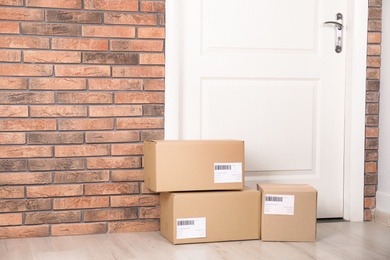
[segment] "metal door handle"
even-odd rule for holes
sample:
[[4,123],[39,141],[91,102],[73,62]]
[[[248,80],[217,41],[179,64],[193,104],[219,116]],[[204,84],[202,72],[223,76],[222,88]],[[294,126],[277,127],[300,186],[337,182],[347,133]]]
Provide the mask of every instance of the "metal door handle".
[[323,23],[326,24],[331,24],[335,26],[335,50],[338,54],[339,53],[342,51],[343,31],[343,27],[344,29],[343,22],[343,17],[341,13],[337,13],[336,16],[336,21],[327,21]]

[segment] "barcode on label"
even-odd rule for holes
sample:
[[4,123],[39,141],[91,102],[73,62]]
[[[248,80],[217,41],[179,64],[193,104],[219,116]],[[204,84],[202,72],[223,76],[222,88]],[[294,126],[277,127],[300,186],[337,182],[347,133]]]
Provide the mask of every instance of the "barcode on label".
[[265,199],[265,201],[276,202],[283,202],[283,197],[270,196],[266,196]]
[[195,221],[193,220],[178,220],[177,222],[177,226],[184,226],[195,225]]
[[214,165],[215,169],[213,170],[231,170],[232,168],[232,166],[230,165]]

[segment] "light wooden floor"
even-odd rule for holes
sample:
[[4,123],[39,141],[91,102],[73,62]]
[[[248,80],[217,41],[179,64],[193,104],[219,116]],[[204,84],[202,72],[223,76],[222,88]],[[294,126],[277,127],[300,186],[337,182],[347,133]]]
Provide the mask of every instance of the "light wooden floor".
[[309,243],[263,242],[259,240],[201,244],[181,245],[173,245],[164,238],[157,232],[135,233],[124,233],[97,235],[62,237],[32,238],[26,239],[0,239],[0,260],[7,260],[53,260],[62,260],[66,259],[73,260],[87,259],[96,260],[100,259],[105,260],[116,260],[133,259],[142,260],[157,259],[161,260],[170,259],[188,259],[199,260],[208,259],[212,260],[225,259],[236,259],[240,260],[259,259],[324,259],[328,260],[345,259],[362,259],[366,260],[377,259],[390,259],[390,228],[371,222],[361,223],[338,222],[336,223],[319,223],[317,227],[317,243]]

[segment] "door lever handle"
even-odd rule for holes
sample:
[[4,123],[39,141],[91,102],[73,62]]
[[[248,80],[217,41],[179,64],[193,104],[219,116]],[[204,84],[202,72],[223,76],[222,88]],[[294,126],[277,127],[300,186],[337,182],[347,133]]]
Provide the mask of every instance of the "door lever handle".
[[326,24],[332,24],[336,25],[336,26],[338,30],[342,30],[343,28],[343,24],[340,23],[335,21],[327,21],[323,23]]
[[341,13],[337,13],[336,16],[336,21],[327,21],[323,23],[326,24],[331,24],[335,26],[335,49],[336,53],[340,53],[342,51],[343,39],[343,27],[344,29],[343,21],[343,17]]

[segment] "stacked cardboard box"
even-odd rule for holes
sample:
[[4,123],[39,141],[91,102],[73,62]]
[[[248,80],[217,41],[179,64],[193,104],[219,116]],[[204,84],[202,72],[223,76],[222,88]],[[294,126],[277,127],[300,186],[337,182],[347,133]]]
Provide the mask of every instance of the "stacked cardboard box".
[[197,141],[144,141],[145,175],[145,186],[155,192],[160,192],[160,233],[170,241],[175,244],[238,240],[261,239],[265,241],[315,241],[316,235],[316,225],[317,191],[308,185],[259,184],[256,190],[244,186],[244,142],[236,140],[214,140],[210,141],[201,140]]
[[156,192],[160,192],[160,233],[174,244],[238,240],[259,239],[260,233],[260,191],[244,187],[244,142],[235,140],[214,140],[212,141],[145,141],[144,146],[145,166],[145,186]]

